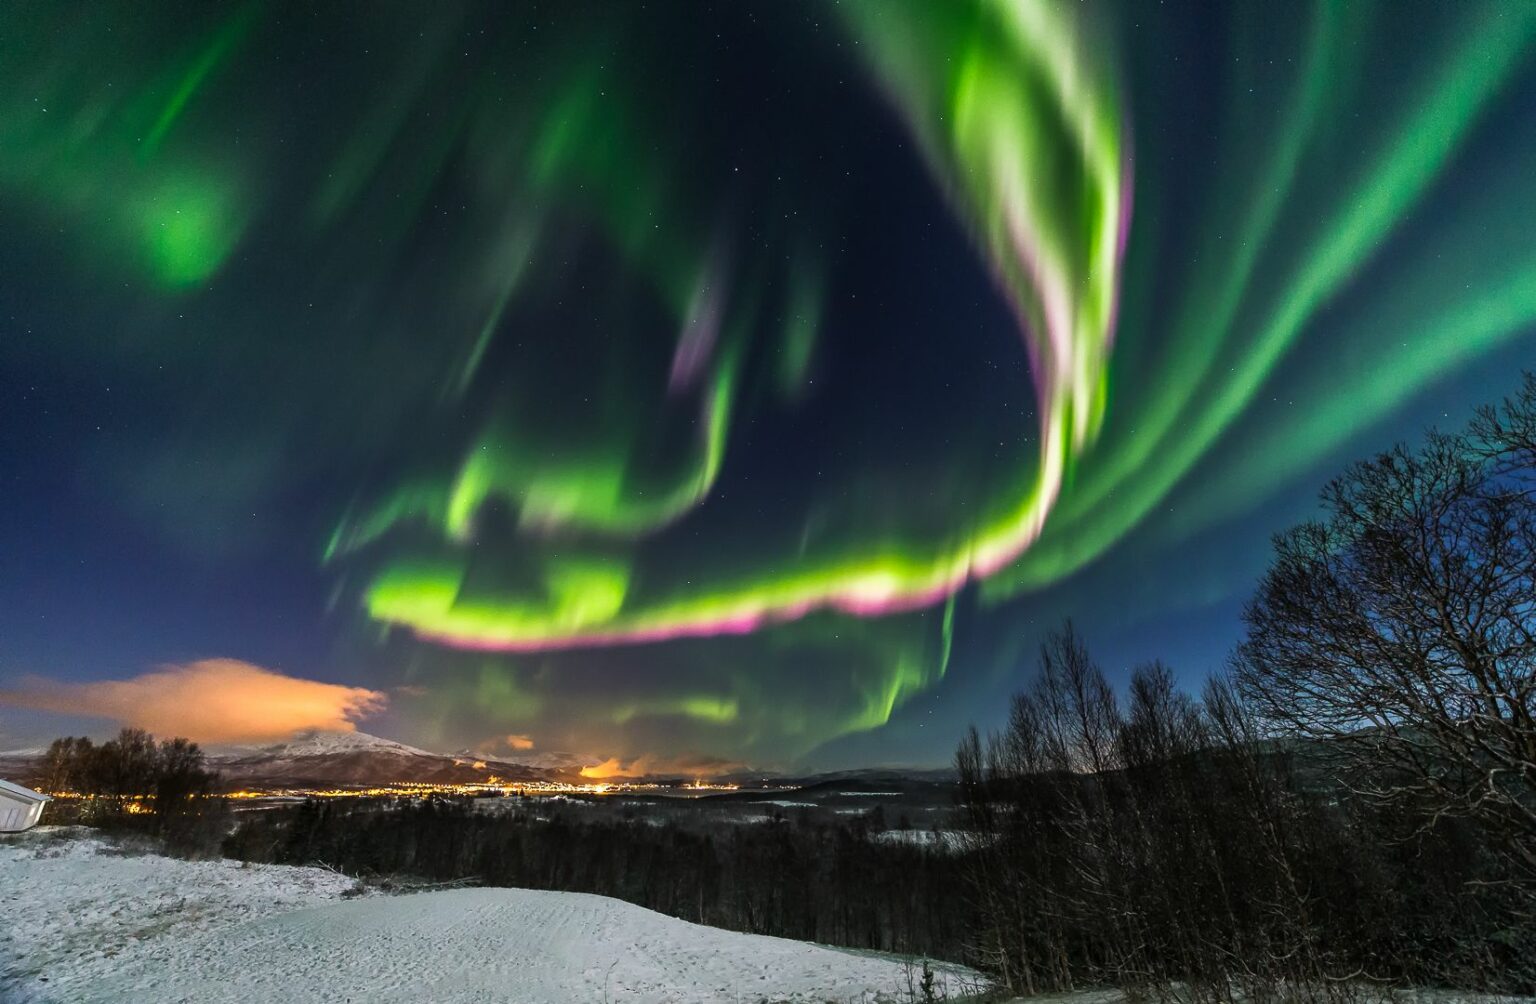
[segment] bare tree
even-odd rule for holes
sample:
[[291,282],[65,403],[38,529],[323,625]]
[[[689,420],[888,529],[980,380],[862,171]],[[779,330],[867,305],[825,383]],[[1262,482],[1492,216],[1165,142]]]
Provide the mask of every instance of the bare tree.
[[1483,409],[1465,434],[1432,434],[1418,450],[1401,446],[1351,468],[1323,492],[1324,517],[1276,537],[1276,558],[1245,614],[1248,635],[1233,659],[1241,692],[1281,734],[1320,740],[1335,777],[1357,794],[1417,814],[1424,829],[1447,817],[1464,817],[1480,825],[1508,868],[1509,879],[1536,892],[1536,623],[1536,380],[1528,376],[1521,393],[1498,408]]
[[[1517,992],[1536,984],[1531,938],[1508,904],[1518,901],[1487,835],[1464,814],[1428,826],[1415,801],[1407,811],[1376,782],[1368,799],[1321,781],[1312,765],[1319,743],[1281,743],[1229,679],[1212,679],[1199,700],[1179,689],[1173,671],[1156,661],[1133,671],[1123,706],[1069,625],[1047,637],[1032,685],[1015,697],[1004,729],[984,739],[972,729],[957,751],[961,819],[968,836],[961,864],[974,917],[973,958],[1017,993],[1059,992],[1087,986],[1115,986],[1140,999],[1197,1004],[1286,999],[1325,1002],[1353,1001],[1372,983],[1429,983]],[[1358,785],[1383,768],[1367,757],[1349,768]],[[1334,753],[1355,749],[1340,741]]]
[[159,742],[142,729],[124,728],[117,737],[98,745],[83,736],[56,739],[45,754],[40,781],[49,792],[74,796],[54,805],[52,819],[109,827],[131,826],[161,836],[168,848],[180,854],[209,853],[217,847],[225,821],[225,801],[214,796],[219,776],[206,769],[206,758],[197,744],[180,737]]

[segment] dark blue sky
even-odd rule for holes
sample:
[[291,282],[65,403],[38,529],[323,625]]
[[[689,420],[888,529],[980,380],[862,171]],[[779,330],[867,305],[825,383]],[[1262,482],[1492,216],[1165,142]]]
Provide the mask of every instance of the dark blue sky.
[[[510,735],[594,755],[828,766],[945,762],[965,725],[998,723],[1044,632],[1071,616],[1113,679],[1159,657],[1192,686],[1222,666],[1273,533],[1311,514],[1318,489],[1345,464],[1511,392],[1535,358],[1536,76],[1528,11],[1518,4],[1266,11],[1200,4],[1090,6],[1021,43],[989,3],[879,8],[737,3],[626,8],[555,5],[293,9],[29,7],[0,33],[0,745],[30,744],[67,729],[106,730],[196,677],[200,660],[233,659],[284,676],[376,692],[366,715],[335,688],[314,691],[363,729],[442,749],[492,745]],[[1041,198],[1019,225],[1061,262],[1074,310],[1108,289],[1119,303],[1101,373],[1104,421],[1066,455],[1059,486],[1048,478],[1049,366],[1092,363],[1048,351],[1041,289],[998,247],[1018,190]],[[1039,542],[1011,567],[867,617],[847,599],[852,568],[921,566],[986,535],[1019,495],[1042,483],[1055,504]],[[665,633],[727,595],[769,604],[758,629],[646,643],[606,635]],[[1131,189],[1126,252],[1112,280],[1086,263],[1108,183]],[[1105,123],[1110,179],[1074,144]],[[165,667],[179,667],[130,692],[101,689]],[[825,603],[775,598],[828,581]],[[1051,77],[1076,65],[1086,99]]]

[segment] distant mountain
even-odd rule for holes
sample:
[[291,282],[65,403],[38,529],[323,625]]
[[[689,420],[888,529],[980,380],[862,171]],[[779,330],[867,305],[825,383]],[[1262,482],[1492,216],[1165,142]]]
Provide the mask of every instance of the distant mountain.
[[846,770],[799,776],[732,775],[729,780],[741,786],[739,791],[705,796],[708,802],[764,802],[764,789],[781,789],[791,793],[795,806],[816,806],[842,813],[862,813],[882,806],[885,812],[937,811],[950,809],[955,803],[957,782],[953,771],[946,769],[899,769],[877,768]]
[[[531,751],[492,756],[498,762],[515,763],[525,767],[544,769],[578,774],[583,767],[601,762],[603,758],[585,754],[555,751],[535,752]],[[455,755],[462,757],[472,757],[485,758],[485,754],[473,751],[465,751]]]
[[836,783],[848,788],[864,788],[868,790],[884,786],[915,783],[946,784],[954,782],[958,779],[953,767],[936,768],[860,768],[795,775],[786,774],[774,775],[746,771],[729,774],[716,779],[744,785],[764,784],[782,787],[808,787]]
[[439,754],[360,732],[312,732],[276,744],[216,747],[209,750],[209,765],[220,772],[228,788],[256,788],[384,785],[411,782],[442,784],[488,783],[494,779],[511,782],[571,779],[578,771],[547,768],[480,757],[472,753]]

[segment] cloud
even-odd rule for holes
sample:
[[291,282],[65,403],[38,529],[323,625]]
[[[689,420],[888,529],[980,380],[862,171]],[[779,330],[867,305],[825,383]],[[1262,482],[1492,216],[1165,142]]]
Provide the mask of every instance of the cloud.
[[596,780],[615,778],[636,778],[652,776],[676,776],[711,777],[744,769],[743,763],[715,757],[685,756],[673,758],[658,757],[647,754],[626,760],[613,756],[598,764],[581,767],[581,777]]
[[487,758],[502,758],[513,752],[527,752],[535,749],[535,743],[532,737],[526,734],[510,734],[491,737],[473,747],[474,752]]
[[183,736],[201,742],[252,741],[285,738],[301,730],[354,732],[356,720],[378,712],[388,703],[383,692],[300,679],[234,659],[208,659],[181,665],[171,665],[125,680],[67,683],[34,677],[24,679],[17,689],[0,691],[0,704],[108,719],[143,728],[159,736]]

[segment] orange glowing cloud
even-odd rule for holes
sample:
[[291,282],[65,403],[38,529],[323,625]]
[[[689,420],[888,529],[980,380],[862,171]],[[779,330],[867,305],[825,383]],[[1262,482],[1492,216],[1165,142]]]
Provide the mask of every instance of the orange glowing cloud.
[[534,749],[534,743],[532,738],[526,735],[521,735],[515,734],[506,736],[505,741],[508,747],[513,750],[524,751]]
[[649,755],[642,755],[628,760],[611,757],[598,764],[582,767],[579,775],[594,780],[651,777],[712,777],[744,769],[744,764],[717,758],[696,757],[660,758]]
[[604,779],[616,777],[638,776],[627,772],[626,765],[617,758],[610,758],[599,764],[581,767],[580,773],[582,777],[592,779]]
[[18,689],[0,691],[0,704],[70,714],[106,718],[145,729],[159,736],[181,736],[202,742],[254,741],[286,738],[299,731],[355,732],[355,721],[384,709],[388,698],[383,692],[300,679],[234,659],[208,659],[181,665],[169,665],[130,679],[73,684],[38,678],[25,678]]

